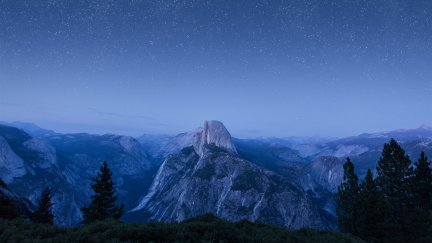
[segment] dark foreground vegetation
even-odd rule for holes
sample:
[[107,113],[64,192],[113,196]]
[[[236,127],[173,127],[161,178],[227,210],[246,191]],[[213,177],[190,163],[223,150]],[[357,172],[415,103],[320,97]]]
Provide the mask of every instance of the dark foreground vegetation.
[[389,143],[385,144],[376,168],[376,177],[374,178],[373,172],[369,169],[364,180],[360,183],[353,164],[349,158],[345,161],[343,182],[339,187],[335,198],[337,206],[336,210],[341,230],[350,233],[370,242],[402,242],[432,242],[432,172],[431,163],[422,151],[417,162],[413,165],[410,158],[396,140],[392,139]]
[[233,223],[222,220],[212,215],[204,215],[199,217],[194,218],[178,223],[167,224],[163,223],[137,224],[139,223],[123,223],[115,220],[105,221],[101,221],[72,228],[66,228],[45,224],[37,224],[19,220],[8,221],[0,219],[0,242],[111,242],[347,242],[363,242],[349,234],[330,232],[323,232],[307,229],[293,231],[278,227],[244,221]]

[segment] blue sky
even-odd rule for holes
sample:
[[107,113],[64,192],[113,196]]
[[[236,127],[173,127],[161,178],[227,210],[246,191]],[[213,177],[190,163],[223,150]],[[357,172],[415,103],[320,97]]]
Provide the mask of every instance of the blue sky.
[[223,121],[234,135],[247,137],[266,136],[344,136],[367,132],[417,127],[422,124],[432,125],[431,101],[432,93],[432,2],[425,0],[413,1],[403,0],[355,0],[321,1],[248,0],[228,1],[179,0],[149,1],[127,0],[120,1],[92,0],[25,1],[1,0],[0,5],[0,120],[34,122],[42,126],[65,132],[117,133],[135,135],[143,133],[175,133],[185,131],[202,124],[203,120],[214,119]]

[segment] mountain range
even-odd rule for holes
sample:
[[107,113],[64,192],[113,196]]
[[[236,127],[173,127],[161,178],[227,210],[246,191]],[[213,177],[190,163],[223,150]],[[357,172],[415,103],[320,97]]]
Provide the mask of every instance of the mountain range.
[[47,186],[52,190],[56,223],[67,226],[78,224],[82,218],[80,208],[89,202],[91,193],[90,186],[91,179],[96,173],[102,161],[109,161],[121,201],[125,204],[127,212],[123,220],[140,221],[179,221],[203,214],[210,213],[231,221],[246,219],[294,228],[310,227],[320,229],[336,229],[334,203],[332,197],[341,181],[343,174],[343,162],[348,155],[354,162],[358,173],[362,178],[368,168],[375,169],[383,144],[393,138],[398,140],[413,160],[417,159],[421,151],[425,151],[427,155],[432,156],[432,128],[425,126],[413,129],[368,134],[333,140],[284,139],[279,138],[249,139],[232,138],[225,126],[219,121],[206,121],[203,126],[175,136],[165,135],[144,135],[137,138],[117,135],[62,134],[27,123],[1,123],[0,128],[0,178],[7,184],[9,189],[29,202],[36,203],[43,188]]

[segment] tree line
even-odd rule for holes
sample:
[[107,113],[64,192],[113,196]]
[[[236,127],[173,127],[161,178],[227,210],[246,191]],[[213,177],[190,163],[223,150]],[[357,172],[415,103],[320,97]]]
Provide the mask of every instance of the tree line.
[[[124,205],[122,204],[117,205],[116,202],[118,198],[118,194],[116,194],[116,189],[112,179],[112,173],[109,168],[107,162],[103,162],[96,176],[92,178],[91,187],[94,193],[92,194],[90,204],[81,208],[83,215],[82,223],[87,224],[103,220],[112,219],[116,220],[120,219],[124,212]],[[43,191],[35,211],[30,216],[30,220],[36,223],[52,225],[54,224],[54,215],[52,207],[53,206],[51,192],[47,186]],[[6,198],[3,198],[1,204],[0,211],[0,215],[5,218],[12,219],[20,216],[19,210],[14,206],[12,202]],[[7,189],[7,185],[0,178],[0,185]]]
[[365,240],[373,242],[432,242],[432,176],[431,163],[423,151],[420,155],[418,161],[413,165],[409,157],[396,140],[392,139],[384,145],[382,152],[376,168],[376,177],[369,168],[363,181],[360,183],[352,161],[348,157],[343,166],[344,171],[343,180],[335,196],[336,206],[336,212],[341,230],[358,236]]

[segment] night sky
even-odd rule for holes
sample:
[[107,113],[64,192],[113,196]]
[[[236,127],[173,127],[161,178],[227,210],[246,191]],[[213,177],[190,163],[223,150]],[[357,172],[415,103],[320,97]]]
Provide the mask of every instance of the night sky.
[[233,135],[242,137],[277,136],[344,136],[367,132],[417,127],[423,124],[432,125],[432,0],[286,0],[88,0],[0,0],[0,120],[34,122],[41,126],[64,132],[116,133],[134,135],[145,133],[174,133],[187,131],[202,124],[204,120],[215,119],[224,122]]

